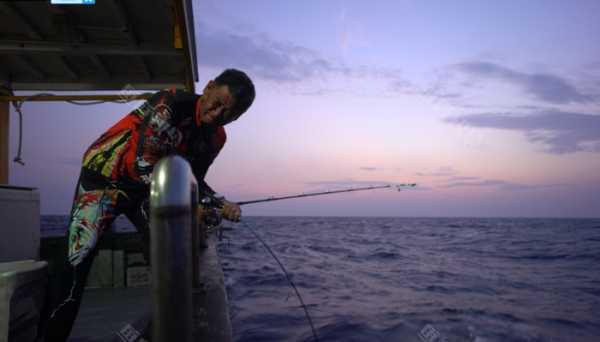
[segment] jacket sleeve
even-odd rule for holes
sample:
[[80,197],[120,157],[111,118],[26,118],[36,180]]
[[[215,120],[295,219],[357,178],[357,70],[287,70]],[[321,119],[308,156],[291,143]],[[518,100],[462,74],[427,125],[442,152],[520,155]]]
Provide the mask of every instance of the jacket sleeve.
[[224,129],[222,126],[218,128],[216,133],[212,140],[212,149],[211,153],[207,156],[203,158],[195,158],[191,164],[193,173],[197,180],[200,192],[203,193],[203,192],[208,193],[212,195],[216,193],[205,181],[205,177],[210,166],[218,155],[224,145],[226,141],[226,134]]
[[158,93],[163,104],[169,107],[171,116],[170,119],[170,123],[175,126],[187,118],[195,118],[197,115],[197,101],[199,97],[197,94],[181,89],[171,88],[163,90]]

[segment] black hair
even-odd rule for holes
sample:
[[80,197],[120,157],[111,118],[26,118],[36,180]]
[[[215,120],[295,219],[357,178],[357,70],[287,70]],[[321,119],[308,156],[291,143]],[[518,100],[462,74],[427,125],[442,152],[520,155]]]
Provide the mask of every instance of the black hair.
[[217,85],[227,85],[231,94],[235,98],[234,110],[240,115],[246,111],[250,106],[252,104],[255,97],[255,90],[252,80],[243,72],[236,69],[226,69],[214,80]]

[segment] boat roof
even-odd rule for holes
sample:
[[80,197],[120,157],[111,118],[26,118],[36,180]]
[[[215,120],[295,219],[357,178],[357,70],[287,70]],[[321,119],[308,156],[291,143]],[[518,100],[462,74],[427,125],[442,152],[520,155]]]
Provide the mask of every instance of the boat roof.
[[0,1],[0,81],[11,90],[48,90],[52,91],[109,90],[153,90],[173,87],[186,88],[194,92],[194,82],[198,80],[193,14],[191,0],[98,0],[92,5],[52,5],[49,0],[41,1]]

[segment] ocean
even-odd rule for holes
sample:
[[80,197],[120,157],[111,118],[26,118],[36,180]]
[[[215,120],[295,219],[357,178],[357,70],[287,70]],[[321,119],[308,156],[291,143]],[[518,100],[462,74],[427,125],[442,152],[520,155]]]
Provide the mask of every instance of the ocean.
[[[295,294],[277,263],[252,233],[251,228],[265,241],[283,264],[304,300],[320,341],[412,341],[421,342],[464,341],[600,341],[600,219],[422,218],[391,218],[247,217],[244,224],[224,224],[233,229],[225,231],[219,247],[225,278],[235,341],[314,341],[311,328]],[[43,236],[63,234],[67,218],[62,216],[44,216],[42,220]],[[125,218],[116,223],[116,230],[131,230]]]

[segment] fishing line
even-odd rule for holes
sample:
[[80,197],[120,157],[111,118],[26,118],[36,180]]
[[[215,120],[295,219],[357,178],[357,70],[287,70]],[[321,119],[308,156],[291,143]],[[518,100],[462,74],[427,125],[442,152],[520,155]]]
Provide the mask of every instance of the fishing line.
[[[391,184],[339,190],[335,190],[320,192],[306,193],[295,195],[291,195],[279,197],[271,197],[247,201],[243,201],[235,203],[239,206],[258,203],[276,201],[288,199],[326,195],[340,193],[389,188],[395,188],[399,191],[405,187],[415,187],[417,183],[403,183],[401,184]],[[268,245],[244,220],[240,222],[261,242],[264,247],[271,255],[279,265],[289,283],[295,292],[301,304],[311,328],[313,335],[315,341],[319,341],[317,334],[307,308],[297,288],[282,263]],[[222,198],[210,193],[204,193],[200,204],[207,208],[212,208],[205,217],[205,223],[208,227],[217,226],[220,222],[220,213],[217,209],[222,209],[225,203]]]
[[242,224],[251,231],[253,235],[257,238],[276,261],[279,265],[289,283],[294,290],[298,298],[305,313],[307,319],[310,325],[314,339],[314,340],[318,342],[319,340],[311,318],[308,311],[307,307],[304,302],[297,288],[283,265],[275,254],[264,240],[257,234],[255,230],[248,225],[245,221],[241,221]]

